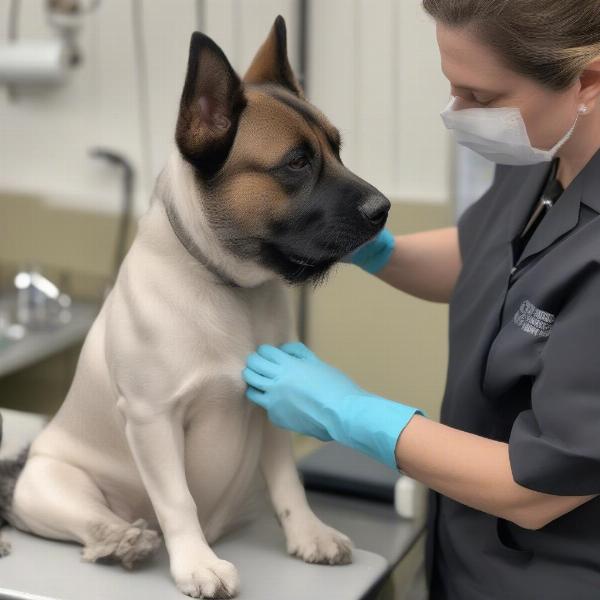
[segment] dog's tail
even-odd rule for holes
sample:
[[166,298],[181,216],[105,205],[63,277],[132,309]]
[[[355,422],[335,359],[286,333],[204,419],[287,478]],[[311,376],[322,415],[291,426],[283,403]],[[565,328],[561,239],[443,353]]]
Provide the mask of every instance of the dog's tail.
[[[0,529],[8,522],[8,516],[11,511],[12,502],[15,486],[18,478],[26,462],[30,445],[27,445],[15,458],[5,459],[0,459]],[[10,553],[10,544],[2,539],[0,535],[0,557],[4,556]],[[2,416],[0,412],[0,447],[2,442]]]

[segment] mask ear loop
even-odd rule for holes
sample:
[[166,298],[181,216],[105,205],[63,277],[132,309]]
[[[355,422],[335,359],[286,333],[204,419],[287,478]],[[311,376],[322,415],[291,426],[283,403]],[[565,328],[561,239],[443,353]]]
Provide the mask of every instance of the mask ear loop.
[[450,99],[449,102],[445,108],[440,112],[445,113],[452,112],[453,108],[454,103],[455,104],[457,97],[453,95],[450,95]]
[[574,132],[580,116],[585,115],[589,112],[589,108],[586,104],[581,104],[578,109],[577,114],[575,121],[570,129],[566,134],[549,152],[555,154],[571,137]]

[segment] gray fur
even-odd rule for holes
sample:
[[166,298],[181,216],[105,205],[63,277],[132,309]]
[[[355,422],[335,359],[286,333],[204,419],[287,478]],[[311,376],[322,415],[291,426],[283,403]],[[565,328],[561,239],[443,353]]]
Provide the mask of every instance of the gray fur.
[[[29,451],[29,444],[18,454],[17,458],[0,460],[0,529],[8,520],[8,516],[11,511],[12,501],[16,482],[26,462]],[[10,553],[10,544],[2,539],[0,534],[0,558]],[[0,445],[2,440],[2,416],[0,413]]]
[[132,523],[121,527],[102,523],[95,523],[90,526],[90,534],[95,541],[86,545],[82,552],[82,559],[87,562],[95,562],[99,559],[117,559],[126,569],[132,569],[137,562],[155,553],[162,543],[158,532],[147,528],[147,522],[143,519],[139,519]]

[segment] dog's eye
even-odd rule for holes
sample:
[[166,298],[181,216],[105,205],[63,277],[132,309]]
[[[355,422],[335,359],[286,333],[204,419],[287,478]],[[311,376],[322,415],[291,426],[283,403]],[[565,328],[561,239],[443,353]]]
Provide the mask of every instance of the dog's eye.
[[306,167],[309,163],[308,156],[302,155],[295,158],[288,162],[289,167],[294,170],[300,170]]

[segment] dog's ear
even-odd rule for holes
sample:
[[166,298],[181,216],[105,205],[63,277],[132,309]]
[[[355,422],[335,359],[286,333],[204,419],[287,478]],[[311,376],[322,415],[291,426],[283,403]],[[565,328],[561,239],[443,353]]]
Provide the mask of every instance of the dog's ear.
[[283,17],[278,16],[266,40],[259,49],[244,77],[244,82],[251,84],[273,83],[284,86],[298,96],[303,97],[303,92],[291,68],[287,54],[287,36],[286,25]]
[[186,78],[181,98],[175,137],[179,149],[183,156],[207,179],[215,175],[225,162],[228,156],[236,134],[240,116],[246,104],[241,81],[222,51],[210,38],[196,31],[191,38]]

